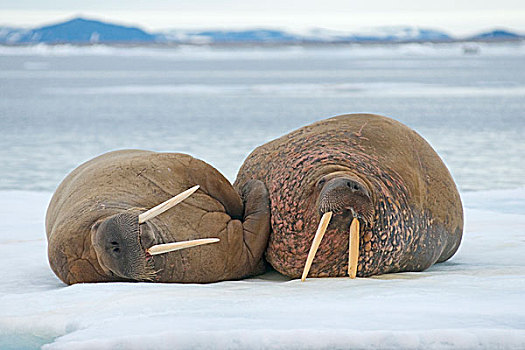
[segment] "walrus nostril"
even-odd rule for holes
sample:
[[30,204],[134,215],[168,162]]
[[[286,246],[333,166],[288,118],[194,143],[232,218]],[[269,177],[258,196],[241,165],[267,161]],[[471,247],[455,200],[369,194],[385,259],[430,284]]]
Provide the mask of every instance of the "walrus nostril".
[[108,250],[109,250],[114,253],[120,253],[120,251],[121,251],[119,242],[115,241],[110,241],[109,243]]
[[355,191],[359,190],[359,185],[356,183],[350,180],[347,180],[346,182],[346,186]]

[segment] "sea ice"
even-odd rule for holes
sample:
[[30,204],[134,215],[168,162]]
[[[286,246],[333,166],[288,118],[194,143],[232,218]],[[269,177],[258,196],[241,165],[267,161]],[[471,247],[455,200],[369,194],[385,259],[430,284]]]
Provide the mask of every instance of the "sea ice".
[[512,190],[463,193],[466,216],[465,234],[460,250],[450,261],[436,265],[421,273],[404,273],[352,280],[347,278],[327,279],[289,280],[274,273],[243,281],[231,281],[205,285],[133,283],[89,284],[66,286],[55,277],[47,263],[44,218],[50,193],[0,191],[0,249],[2,268],[0,283],[0,349],[112,349],[116,348],[137,349],[214,349],[219,348],[242,349],[337,349],[348,348],[371,349],[525,349],[525,189]]

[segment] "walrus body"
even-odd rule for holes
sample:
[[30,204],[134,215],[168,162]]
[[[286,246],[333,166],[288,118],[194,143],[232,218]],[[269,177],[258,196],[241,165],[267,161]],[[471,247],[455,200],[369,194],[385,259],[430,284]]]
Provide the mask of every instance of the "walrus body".
[[[82,164],[66,177],[56,191],[49,205],[46,218],[49,262],[56,275],[66,283],[141,280],[165,282],[211,282],[230,279],[237,279],[263,272],[262,258],[269,234],[269,218],[268,195],[262,183],[251,182],[242,190],[243,200],[220,173],[208,164],[184,154],[128,150],[107,153]],[[200,185],[200,189],[182,203],[142,224],[138,222],[137,215],[194,185]],[[153,256],[146,254],[147,248],[157,244],[204,238],[217,237],[221,242]],[[130,266],[114,267],[109,254],[128,254],[118,260]],[[118,234],[119,225],[129,225],[132,234]],[[104,232],[117,236],[107,238]],[[113,249],[106,252],[105,244]]]
[[463,213],[459,194],[448,170],[431,146],[413,130],[390,118],[368,114],[340,115],[314,123],[260,146],[250,154],[240,169],[234,186],[240,188],[251,179],[263,180],[269,191],[271,207],[271,233],[266,255],[267,260],[277,271],[294,278],[300,277],[321,214],[329,210],[335,213],[322,241],[310,271],[312,277],[345,276],[348,269],[349,227],[353,217],[360,219],[361,225],[357,275],[362,277],[400,271],[421,271],[436,263],[449,259],[459,247],[463,228]]

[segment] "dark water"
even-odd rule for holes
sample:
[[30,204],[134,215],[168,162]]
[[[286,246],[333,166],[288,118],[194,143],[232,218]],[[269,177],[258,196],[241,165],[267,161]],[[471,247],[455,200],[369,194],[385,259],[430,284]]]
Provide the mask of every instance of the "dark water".
[[232,180],[245,157],[258,145],[299,127],[325,117],[354,112],[370,112],[390,116],[414,128],[430,142],[445,161],[462,191],[524,187],[525,180],[525,47],[518,45],[482,46],[479,55],[464,55],[460,45],[437,46],[406,45],[386,47],[275,48],[218,49],[202,48],[158,49],[149,48],[69,47],[0,48],[0,190],[18,189],[23,190],[52,191],[66,174],[82,162],[107,151],[125,148],[136,148],[189,153],[212,164]]

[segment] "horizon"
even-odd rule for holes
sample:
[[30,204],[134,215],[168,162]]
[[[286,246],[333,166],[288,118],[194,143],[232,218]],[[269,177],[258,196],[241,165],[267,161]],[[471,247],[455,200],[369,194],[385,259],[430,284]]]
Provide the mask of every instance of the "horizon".
[[257,25],[257,24],[241,26],[201,26],[189,28],[190,27],[172,27],[153,30],[137,23],[122,21],[105,17],[101,18],[97,16],[90,16],[80,13],[58,19],[50,20],[29,26],[23,26],[4,23],[0,22],[0,27],[5,27],[29,29],[34,29],[58,24],[78,19],[97,21],[128,27],[135,27],[150,33],[159,33],[177,30],[227,30],[235,31],[264,29],[275,30],[280,30],[292,32],[300,32],[306,30],[317,29],[345,33],[364,31],[370,30],[376,28],[401,28],[406,27],[424,29],[437,30],[456,37],[465,37],[486,32],[500,30],[512,32],[519,34],[525,34],[525,30],[520,30],[513,27],[503,26],[491,26],[480,28],[467,34],[460,34],[454,33],[446,28],[442,28],[422,25],[400,24],[388,25],[378,25],[353,29],[337,29],[315,26],[300,28],[295,28],[273,25]]
[[15,3],[0,0],[0,26],[34,28],[62,22],[77,17],[86,18],[140,28],[149,32],[161,32],[175,29],[188,30],[196,29],[239,30],[250,28],[268,28],[292,31],[302,31],[314,28],[347,32],[366,30],[370,28],[403,26],[434,29],[456,36],[467,36],[494,29],[503,29],[525,33],[525,2],[517,0],[501,0],[496,3],[488,0],[480,0],[474,3],[460,0],[442,0],[439,4],[432,2],[423,2],[416,0],[400,0],[394,4],[387,0],[370,0],[365,3],[349,3],[344,0],[326,0],[321,4],[312,0],[290,0],[285,3],[275,0],[266,0],[263,4],[255,0],[246,0],[240,3],[234,0],[215,1],[211,0],[194,0],[190,2],[167,3],[161,0],[153,0],[145,4],[139,0],[114,0],[110,1],[95,0],[79,5],[66,0],[56,0],[51,3],[43,3],[37,0],[20,0]]

